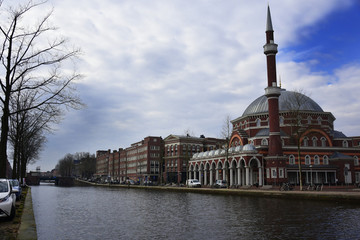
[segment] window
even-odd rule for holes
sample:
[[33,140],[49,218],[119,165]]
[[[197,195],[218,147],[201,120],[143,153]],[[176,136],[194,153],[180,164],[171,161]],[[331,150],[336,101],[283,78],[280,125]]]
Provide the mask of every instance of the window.
[[309,155],[306,155],[305,158],[305,165],[310,165],[311,163],[311,159]]
[[360,183],[360,172],[356,172],[355,175],[355,181],[356,183]]
[[266,170],[266,174],[267,178],[270,178],[270,169],[268,167]]
[[284,168],[279,168],[279,178],[284,178]]
[[263,140],[262,138],[261,145],[268,145],[268,141],[265,137]]
[[314,137],[312,139],[312,146],[315,147],[317,146],[317,139],[318,138]]
[[354,156],[354,164],[355,166],[359,166],[359,160],[357,156]]
[[304,137],[303,142],[303,146],[306,147],[308,146],[308,137]]
[[343,140],[342,144],[344,148],[345,146],[347,149],[348,145],[348,141],[344,140]]
[[271,178],[277,178],[277,173],[276,168],[271,168]]
[[294,165],[295,163],[295,159],[294,155],[290,155],[289,158],[289,163],[290,165]]
[[153,139],[154,142],[158,142],[157,141],[156,137],[155,139]]
[[328,165],[329,163],[328,157],[329,156],[325,155],[323,157],[323,163],[324,165]]
[[280,125],[281,126],[285,125],[284,124],[284,117],[282,116],[281,115],[279,119]]
[[261,126],[261,121],[258,117],[258,119],[256,119],[256,126],[259,127]]
[[316,155],[314,157],[314,163],[315,165],[319,165],[320,163],[319,157],[320,156]]
[[326,138],[325,137],[321,137],[320,141],[321,139],[321,145],[322,147],[326,147]]
[[312,121],[312,120],[311,116],[308,116],[307,119],[307,123],[310,125]]
[[322,123],[322,119],[323,118],[319,117],[317,119],[318,124],[321,125]]

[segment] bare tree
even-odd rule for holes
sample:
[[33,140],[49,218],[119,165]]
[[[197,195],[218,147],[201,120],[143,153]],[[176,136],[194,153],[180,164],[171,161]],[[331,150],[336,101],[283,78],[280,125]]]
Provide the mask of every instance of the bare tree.
[[293,141],[297,147],[298,160],[299,176],[299,180],[300,190],[304,189],[303,188],[302,183],[302,179],[301,156],[301,139],[302,135],[309,127],[303,124],[302,123],[302,118],[304,113],[304,109],[306,105],[310,100],[310,98],[306,96],[303,90],[300,89],[290,92],[289,99],[284,100],[285,108],[289,114],[290,123],[291,129],[291,136]]
[[[225,151],[225,159],[227,163],[229,157],[230,139],[232,131],[232,128],[231,119],[230,115],[226,115],[225,119],[224,120],[220,134],[220,137],[226,140],[225,141],[223,147]],[[229,176],[227,173],[227,182],[228,186],[230,184],[229,180]],[[226,169],[226,173],[227,171],[229,169]]]
[[60,159],[56,167],[56,170],[57,168],[59,172],[62,177],[68,177],[72,176],[74,163],[74,156],[71,154],[67,154],[64,158]]
[[[73,86],[75,80],[79,79],[80,75],[75,72],[69,73],[62,68],[63,64],[73,59],[80,53],[78,49],[68,48],[66,39],[58,37],[56,33],[56,28],[49,25],[49,19],[52,14],[52,10],[41,18],[39,22],[33,26],[27,25],[26,17],[36,8],[40,8],[46,1],[35,3],[30,0],[28,2],[8,7],[0,6],[1,15],[7,17],[8,21],[2,21],[0,24],[0,59],[2,68],[0,72],[5,75],[0,75],[0,100],[2,113],[1,122],[0,153],[0,177],[6,177],[7,155],[7,148],[9,128],[9,120],[11,116],[19,112],[29,111],[35,109],[45,109],[49,111],[54,108],[64,106],[67,108],[77,109],[82,105]],[[22,93],[25,92],[33,92],[30,96],[34,98],[31,105],[19,110],[11,109],[11,101],[17,95],[14,93]]]

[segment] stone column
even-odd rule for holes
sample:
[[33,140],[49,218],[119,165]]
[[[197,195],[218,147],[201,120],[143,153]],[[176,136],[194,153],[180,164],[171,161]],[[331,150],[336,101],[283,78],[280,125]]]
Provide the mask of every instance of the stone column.
[[230,181],[229,186],[232,186],[233,184],[233,169],[234,168],[230,167]]
[[241,176],[241,167],[239,167],[237,168],[238,174],[237,178],[238,176],[238,183],[236,184],[241,185],[242,185]]
[[213,184],[213,170],[214,169],[210,168],[210,186],[214,185]]
[[263,186],[263,176],[262,171],[263,173],[262,168],[263,167],[259,167],[258,171],[259,173],[259,186]]
[[217,168],[215,169],[216,173],[216,180],[220,179],[219,178],[219,169]]
[[249,168],[247,165],[245,168],[246,173],[245,171],[245,183],[247,186],[250,185],[249,180],[250,180],[249,177],[250,173],[249,175]]

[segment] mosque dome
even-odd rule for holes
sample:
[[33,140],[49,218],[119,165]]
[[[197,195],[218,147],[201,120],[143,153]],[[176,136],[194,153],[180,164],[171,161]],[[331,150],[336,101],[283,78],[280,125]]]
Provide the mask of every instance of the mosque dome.
[[251,152],[256,151],[256,149],[254,145],[252,144],[247,144],[243,146],[242,151],[245,152]]
[[[323,110],[315,101],[301,93],[290,91],[286,91],[285,89],[281,89],[281,94],[279,98],[279,111],[286,111],[292,109],[297,109],[299,105],[301,105],[300,108],[301,111],[324,112]],[[262,95],[251,103],[246,109],[241,117],[263,113],[268,113],[268,101],[266,96]]]

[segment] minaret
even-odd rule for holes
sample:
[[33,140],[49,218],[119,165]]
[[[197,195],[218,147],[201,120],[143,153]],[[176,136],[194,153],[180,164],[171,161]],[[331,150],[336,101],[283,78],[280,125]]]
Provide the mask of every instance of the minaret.
[[286,174],[286,158],[283,154],[281,136],[280,136],[279,113],[279,97],[281,93],[281,88],[277,86],[276,61],[277,47],[278,45],[274,43],[274,32],[273,30],[269,5],[268,8],[266,30],[266,43],[264,46],[264,54],[266,55],[267,63],[267,73],[268,81],[267,88],[265,88],[265,94],[267,98],[268,102],[269,116],[269,139],[268,154],[265,158],[266,174],[266,180],[267,184],[280,184],[287,181]]
[[277,47],[278,45],[274,43],[274,34],[271,18],[270,11],[270,7],[268,6],[267,18],[266,31],[266,43],[264,46],[264,53],[267,59],[267,70],[268,84],[266,89],[265,87],[265,94],[268,100],[269,116],[269,151],[268,156],[282,156],[282,144],[280,136],[279,115],[279,99],[281,88],[277,86],[276,67],[276,61]]

